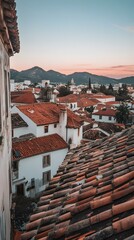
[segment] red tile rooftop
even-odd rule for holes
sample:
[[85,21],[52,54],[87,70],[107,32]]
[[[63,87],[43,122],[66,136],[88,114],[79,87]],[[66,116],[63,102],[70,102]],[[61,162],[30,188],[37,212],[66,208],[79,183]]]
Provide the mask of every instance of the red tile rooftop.
[[67,108],[63,105],[52,103],[35,103],[37,104],[32,104],[17,106],[20,111],[22,112],[34,122],[39,126],[40,125],[51,124],[60,122],[59,121],[59,119],[61,112],[65,111],[66,112],[67,110],[67,127],[70,128],[79,128],[82,124],[83,121],[82,121],[80,117],[68,109],[68,110],[65,109]]
[[105,110],[100,110],[97,112],[93,112],[92,115],[96,115],[107,116],[113,116],[114,118],[116,111],[117,110],[109,109],[103,109]]
[[[55,151],[61,149],[67,148],[68,146],[66,142],[57,134],[54,134],[43,137],[33,138],[31,140],[27,140],[19,142],[14,142],[12,147],[13,151],[13,160],[17,160],[29,157],[36,155],[38,155],[46,152]],[[15,155],[15,151],[19,152],[19,156],[18,157]]]
[[70,94],[64,97],[60,97],[58,98],[60,103],[71,103],[76,102],[82,99],[91,99],[89,100],[95,103],[99,103],[100,101],[96,99],[104,99],[113,98],[113,96],[101,94],[89,94],[85,93],[87,94]]
[[95,240],[106,239],[113,240],[117,239],[122,240],[129,239],[133,240],[134,230],[134,142],[134,129],[132,128],[123,131],[117,135],[113,135],[104,139],[84,144],[70,151],[59,168],[55,177],[51,180],[49,185],[43,193],[38,203],[36,211],[30,218],[30,222],[26,226],[26,232],[22,234],[22,240],[34,239],[45,240],[43,239],[52,240],[56,239],[61,240],[81,240]]
[[16,92],[11,92],[11,102],[14,103],[22,103],[26,104],[35,103],[36,101],[34,94],[30,91],[14,91]]

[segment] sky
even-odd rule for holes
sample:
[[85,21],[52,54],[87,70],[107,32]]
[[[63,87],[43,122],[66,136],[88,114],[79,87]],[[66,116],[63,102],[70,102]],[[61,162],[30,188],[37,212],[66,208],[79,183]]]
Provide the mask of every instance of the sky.
[[47,71],[51,69],[62,73],[69,74],[75,72],[89,72],[93,74],[102,75],[117,78],[129,76],[134,76],[134,0],[16,0],[17,8],[18,24],[20,39],[20,53],[11,58],[11,68],[15,69],[19,71],[38,66]]

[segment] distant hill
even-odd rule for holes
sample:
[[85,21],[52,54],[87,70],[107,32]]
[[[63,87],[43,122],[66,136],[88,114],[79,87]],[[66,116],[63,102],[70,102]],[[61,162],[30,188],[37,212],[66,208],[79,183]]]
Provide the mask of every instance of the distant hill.
[[13,79],[17,82],[21,82],[25,80],[31,80],[32,83],[39,82],[40,82],[43,80],[49,80],[54,83],[67,83],[73,78],[76,84],[87,84],[89,80],[89,76],[90,78],[92,83],[105,84],[114,84],[119,82],[126,83],[133,83],[134,81],[134,77],[123,78],[118,80],[116,79],[103,76],[100,76],[86,72],[77,72],[67,75],[57,72],[53,70],[46,71],[43,69],[37,66],[34,67],[26,70],[20,71],[20,72],[13,69],[10,70],[11,75],[11,79]]
[[129,77],[124,78],[117,80],[121,83],[126,84],[133,84],[134,86],[134,76]]

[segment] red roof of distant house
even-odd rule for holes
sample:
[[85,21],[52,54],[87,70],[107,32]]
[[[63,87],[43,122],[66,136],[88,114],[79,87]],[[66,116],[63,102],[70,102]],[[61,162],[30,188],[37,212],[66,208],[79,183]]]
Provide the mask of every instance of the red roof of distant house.
[[[14,142],[12,147],[13,151],[13,160],[17,160],[30,157],[36,155],[37,155],[48,152],[55,151],[66,148],[68,147],[67,143],[57,134],[51,134],[53,135],[43,136],[45,137],[32,138],[31,140],[27,140],[19,142]],[[18,155],[14,154],[16,153],[17,150]]]
[[[93,95],[91,94],[72,94],[68,95],[64,97],[59,97],[58,100],[59,98],[59,103],[72,103],[77,102],[78,107],[83,107],[92,106],[99,102],[99,100],[95,99],[96,97]],[[94,96],[94,98],[92,97]]]
[[95,112],[91,115],[96,115],[109,116],[115,116],[116,110],[111,109],[108,109],[104,110],[100,110],[97,112]]
[[84,98],[79,99],[77,103],[78,105],[78,107],[88,107],[96,105],[97,102],[98,104],[98,100],[95,104],[95,101],[91,101],[93,100],[86,98],[82,97]]
[[83,123],[83,121],[80,117],[80,116],[75,114],[71,111],[68,109],[67,112],[67,127],[70,128],[80,128]]
[[16,92],[11,92],[11,102],[14,103],[25,103],[23,104],[35,103],[36,101],[34,94],[30,91],[14,91]]
[[119,105],[121,103],[118,101],[109,101],[111,102],[106,102],[106,105]]
[[41,89],[42,88],[30,87],[23,90],[24,91],[26,92],[29,91],[33,93],[40,93]]
[[[19,110],[25,114],[27,116],[34,122],[39,126],[40,125],[51,124],[60,122],[59,121],[59,117],[62,111],[66,111],[66,107],[64,105],[52,103],[42,103],[44,102],[40,103],[25,105],[17,106]],[[71,128],[75,128],[80,127],[81,123],[81,121],[80,117],[76,115],[76,114],[69,110],[67,110],[67,127]]]

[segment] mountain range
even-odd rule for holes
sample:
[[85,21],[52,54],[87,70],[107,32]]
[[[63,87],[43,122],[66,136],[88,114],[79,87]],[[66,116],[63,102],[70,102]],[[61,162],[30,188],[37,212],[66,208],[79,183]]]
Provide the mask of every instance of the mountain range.
[[51,83],[64,83],[66,84],[73,78],[76,84],[76,85],[83,84],[88,84],[89,78],[91,79],[91,83],[108,84],[124,83],[125,84],[134,84],[134,76],[130,77],[123,78],[116,80],[118,79],[111,78],[104,76],[100,76],[86,72],[77,72],[67,75],[57,72],[53,70],[46,71],[43,69],[37,66],[34,67],[26,70],[24,70],[19,72],[19,71],[12,69],[10,71],[11,79],[14,79],[16,83],[17,82],[21,82],[25,80],[31,80],[32,83],[37,83],[42,81],[43,80],[50,80]]

